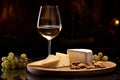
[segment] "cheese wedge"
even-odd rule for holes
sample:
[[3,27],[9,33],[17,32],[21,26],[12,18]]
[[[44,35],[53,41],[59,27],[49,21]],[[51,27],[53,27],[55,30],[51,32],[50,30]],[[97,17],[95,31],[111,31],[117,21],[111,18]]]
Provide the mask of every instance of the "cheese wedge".
[[92,50],[88,49],[69,49],[68,48],[67,53],[69,56],[70,60],[70,64],[75,63],[79,63],[80,62],[84,63],[88,63],[92,62],[93,58],[93,56],[92,58],[93,54]]
[[36,66],[37,67],[42,66],[42,64],[45,59],[42,60],[36,61],[35,61],[28,64],[30,66]]
[[44,60],[43,61],[41,66],[43,67],[54,68],[55,68],[59,61],[59,58],[54,55],[50,55]]
[[56,57],[60,58],[59,59],[59,61],[57,65],[55,66],[58,67],[63,67],[71,65],[70,64],[70,60],[68,55],[63,53],[57,52],[56,53]]
[[37,61],[27,64],[30,66],[36,66],[47,67],[52,68],[56,67],[57,63],[58,65],[59,59],[59,58],[54,55],[49,55],[48,57],[42,60]]

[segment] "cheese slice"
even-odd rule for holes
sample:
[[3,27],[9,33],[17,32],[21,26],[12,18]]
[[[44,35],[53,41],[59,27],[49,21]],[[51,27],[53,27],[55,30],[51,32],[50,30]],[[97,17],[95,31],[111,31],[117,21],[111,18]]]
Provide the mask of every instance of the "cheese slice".
[[37,61],[35,61],[28,64],[30,66],[36,66],[37,67],[38,65],[38,67],[43,65],[42,64],[45,59]]
[[42,60],[37,61],[27,64],[30,66],[36,66],[47,67],[52,68],[56,67],[57,63],[58,65],[59,59],[59,58],[54,55],[49,55],[48,57]]
[[67,53],[69,56],[70,60],[70,64],[75,63],[79,63],[80,62],[84,63],[88,63],[92,62],[93,58],[93,56],[92,58],[93,54],[92,50],[88,49],[67,49]]
[[57,63],[58,65],[59,59],[59,58],[54,55],[49,55],[42,63],[42,67],[45,67],[52,68],[56,67]]
[[55,66],[58,67],[63,67],[71,65],[70,64],[70,60],[68,55],[63,53],[57,52],[56,53],[56,57],[60,58],[59,59],[59,61],[57,65]]

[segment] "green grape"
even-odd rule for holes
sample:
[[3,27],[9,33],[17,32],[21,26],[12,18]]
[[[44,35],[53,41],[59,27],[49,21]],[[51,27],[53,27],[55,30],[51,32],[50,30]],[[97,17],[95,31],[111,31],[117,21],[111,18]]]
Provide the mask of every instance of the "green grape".
[[5,65],[9,65],[9,61],[7,60],[5,60],[4,63]]
[[24,52],[22,55],[21,53],[21,58],[25,59],[27,56]]
[[1,65],[4,69],[5,67],[5,63],[3,62],[2,61]]
[[9,69],[10,69],[10,64],[9,60],[5,60],[7,61],[2,62],[4,68]]
[[97,61],[100,61],[100,56],[97,56]]
[[5,64],[5,68],[8,69],[10,69],[10,65]]
[[93,56],[93,60],[95,60],[97,56],[95,53]]
[[4,61],[8,59],[6,57],[2,57],[1,60]]
[[94,59],[95,61],[99,61],[100,59],[100,57],[99,56],[95,56]]
[[23,53],[23,54],[20,55],[22,56],[15,56],[13,52],[11,52],[7,55],[9,56],[3,57],[1,58],[2,62],[1,63],[1,67],[7,69],[11,69],[24,68],[26,67],[28,60],[27,55]]
[[103,53],[101,52],[99,52],[98,55],[101,59],[103,57]]
[[14,62],[16,66],[19,62],[17,57],[14,57]]
[[14,57],[12,56],[7,56],[7,58],[10,62]]
[[9,60],[9,64],[12,66],[15,65],[14,59],[10,61]]
[[102,61],[107,61],[108,60],[108,56],[103,56],[102,59]]
[[13,52],[9,52],[8,56],[14,57],[14,53]]

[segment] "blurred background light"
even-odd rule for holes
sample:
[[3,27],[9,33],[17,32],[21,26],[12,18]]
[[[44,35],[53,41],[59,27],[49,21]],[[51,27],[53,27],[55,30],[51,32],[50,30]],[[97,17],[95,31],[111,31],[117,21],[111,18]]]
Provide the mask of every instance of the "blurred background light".
[[117,19],[115,19],[114,23],[116,26],[120,24],[119,20]]

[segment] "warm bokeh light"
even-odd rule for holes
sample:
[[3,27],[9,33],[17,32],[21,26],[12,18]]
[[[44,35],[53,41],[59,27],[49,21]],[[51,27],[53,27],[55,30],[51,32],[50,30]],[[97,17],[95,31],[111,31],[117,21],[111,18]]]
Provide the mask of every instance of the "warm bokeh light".
[[117,19],[114,20],[114,25],[117,26],[120,24],[120,21]]
[[120,21],[119,23],[119,20],[116,19],[115,22],[116,25],[119,25]]

